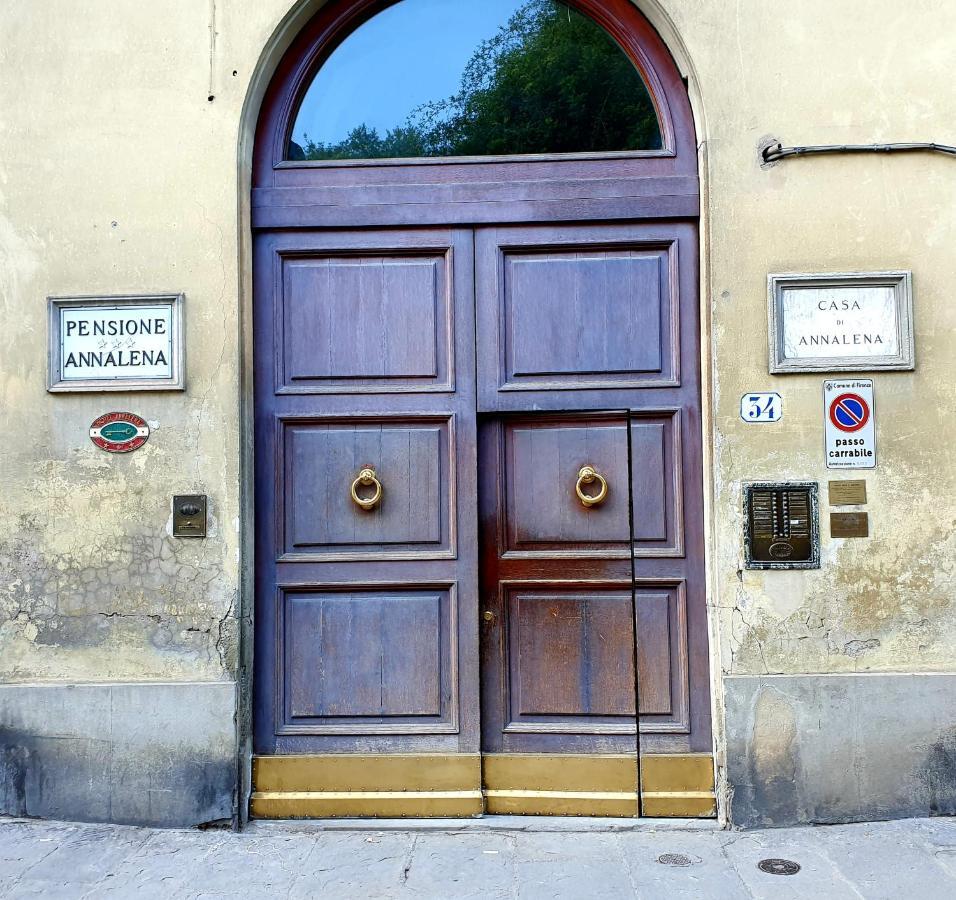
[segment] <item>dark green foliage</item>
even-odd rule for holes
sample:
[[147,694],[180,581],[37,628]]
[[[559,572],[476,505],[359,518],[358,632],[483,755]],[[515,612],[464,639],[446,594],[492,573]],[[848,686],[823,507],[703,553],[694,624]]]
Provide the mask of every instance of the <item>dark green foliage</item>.
[[642,78],[618,45],[595,22],[554,0],[528,0],[494,37],[481,43],[465,67],[459,91],[451,97],[416,108],[404,125],[388,131],[384,137],[364,123],[353,129],[343,142],[332,144],[315,143],[307,138],[303,147],[290,145],[290,158],[310,160],[549,153],[657,149],[662,145],[656,115]]

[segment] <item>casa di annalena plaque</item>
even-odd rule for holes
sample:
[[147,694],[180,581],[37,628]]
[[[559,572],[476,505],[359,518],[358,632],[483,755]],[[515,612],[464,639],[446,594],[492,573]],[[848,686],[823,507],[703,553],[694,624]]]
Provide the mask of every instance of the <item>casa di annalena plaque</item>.
[[48,390],[52,392],[77,391],[183,390],[185,386],[184,363],[183,294],[94,297],[52,297],[48,299],[49,315],[49,371]]
[[772,274],[768,281],[770,372],[776,374],[795,372],[894,370],[912,370],[915,364],[913,334],[911,273],[904,271],[836,274]]

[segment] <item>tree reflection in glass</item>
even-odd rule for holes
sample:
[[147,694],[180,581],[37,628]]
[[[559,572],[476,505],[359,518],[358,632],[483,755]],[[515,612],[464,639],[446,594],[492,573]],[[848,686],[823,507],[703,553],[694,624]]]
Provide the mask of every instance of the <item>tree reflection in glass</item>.
[[359,27],[336,48],[314,78],[299,108],[288,149],[289,160],[369,159],[652,150],[661,148],[660,129],[654,107],[640,73],[618,45],[596,22],[556,0],[402,0]]

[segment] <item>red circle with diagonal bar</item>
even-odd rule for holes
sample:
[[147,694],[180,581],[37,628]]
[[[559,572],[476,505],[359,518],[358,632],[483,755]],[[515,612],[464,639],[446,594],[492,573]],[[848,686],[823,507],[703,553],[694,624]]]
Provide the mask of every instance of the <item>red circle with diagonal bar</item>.
[[844,432],[856,432],[865,426],[869,419],[870,412],[868,403],[858,394],[850,393],[842,393],[833,400],[829,409],[830,420],[835,427]]

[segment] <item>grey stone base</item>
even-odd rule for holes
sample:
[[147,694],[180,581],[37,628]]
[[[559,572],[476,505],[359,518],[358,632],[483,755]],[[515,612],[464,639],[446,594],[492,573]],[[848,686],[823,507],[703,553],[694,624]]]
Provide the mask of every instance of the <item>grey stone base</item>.
[[188,826],[232,817],[236,777],[235,683],[109,683],[105,684],[0,684],[0,813],[7,815],[160,826]]
[[848,675],[734,676],[725,679],[727,730],[727,771],[731,793],[730,820],[739,827],[791,825],[801,823],[835,823],[939,815],[956,815],[956,674],[852,674]]

